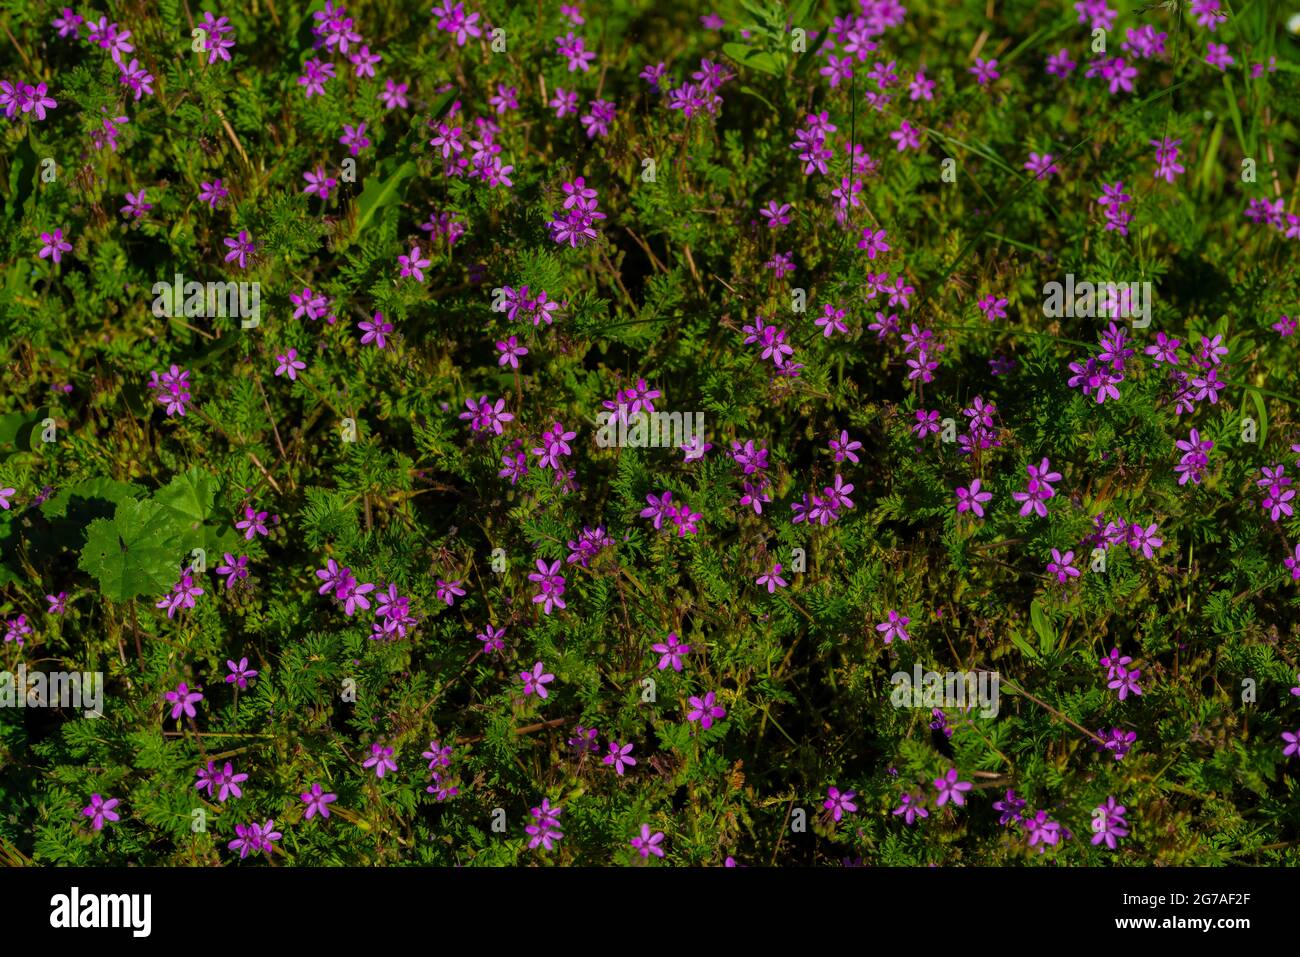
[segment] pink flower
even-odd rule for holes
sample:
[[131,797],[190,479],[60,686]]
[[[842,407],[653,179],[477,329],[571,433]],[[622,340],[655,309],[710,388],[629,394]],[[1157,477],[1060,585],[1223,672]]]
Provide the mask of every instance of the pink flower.
[[318,165],[315,170],[304,173],[303,177],[309,185],[303,191],[308,194],[315,193],[323,200],[327,200],[331,189],[337,184],[337,180],[327,175],[323,165]]
[[378,743],[373,743],[370,748],[370,757],[363,762],[363,768],[373,768],[378,779],[382,780],[387,771],[397,771],[397,763],[393,760],[394,748],[383,746]]
[[362,345],[373,343],[381,350],[386,346],[386,336],[394,331],[394,325],[385,320],[382,313],[377,311],[371,321],[363,320],[357,324],[364,333],[361,340]]
[[298,354],[296,349],[290,348],[285,355],[276,355],[277,366],[275,373],[276,377],[287,374],[290,380],[296,380],[297,373],[306,368],[306,363],[301,361],[297,358]]
[[652,834],[650,825],[642,823],[639,837],[635,837],[629,842],[632,847],[636,848],[642,858],[647,858],[652,854],[660,858],[664,857],[664,850],[661,845],[665,836],[663,832],[656,832]]
[[877,631],[883,634],[884,641],[887,645],[897,638],[905,641],[911,639],[905,627],[910,621],[909,617],[901,615],[895,610],[890,609],[887,615],[887,620],[875,626]]
[[542,661],[537,661],[531,671],[520,672],[520,677],[523,683],[525,696],[536,694],[539,698],[546,699],[550,694],[545,686],[555,679],[555,674],[546,673]]
[[958,772],[955,767],[949,769],[945,776],[934,780],[934,786],[940,792],[936,802],[936,807],[941,807],[950,800],[956,805],[961,806],[965,804],[964,792],[970,791],[973,786],[970,782],[958,781]]
[[412,276],[420,283],[424,283],[424,275],[422,270],[430,266],[431,261],[422,257],[420,249],[418,245],[411,248],[409,255],[398,255],[398,261],[400,268],[400,277]]
[[687,714],[688,721],[700,723],[702,729],[707,730],[711,727],[714,721],[725,717],[727,711],[721,706],[716,704],[716,693],[710,690],[703,697],[691,696],[689,700],[690,709]]
[[980,478],[974,478],[969,487],[958,487],[955,493],[958,500],[957,513],[972,511],[976,517],[983,518],[984,514],[982,504],[992,500],[992,493],[985,491],[981,491],[981,482]]
[[966,71],[974,75],[980,85],[985,86],[1001,76],[996,69],[998,62],[995,58],[987,61],[977,57],[975,61],[975,65]]
[[609,746],[609,752],[603,759],[603,764],[615,767],[617,775],[623,776],[625,766],[634,766],[639,762],[630,756],[634,746],[630,743],[621,745],[616,741],[610,741]]
[[56,229],[51,233],[40,233],[40,239],[43,245],[38,254],[39,258],[51,258],[54,263],[59,263],[62,257],[62,253],[70,251],[73,247],[63,239],[63,229]]

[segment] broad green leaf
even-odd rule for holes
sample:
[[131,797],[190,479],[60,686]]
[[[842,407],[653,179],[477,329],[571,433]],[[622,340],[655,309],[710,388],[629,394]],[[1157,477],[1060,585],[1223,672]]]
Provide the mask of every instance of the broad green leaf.
[[762,51],[758,51],[746,45],[737,43],[723,43],[723,53],[743,65],[775,76],[781,73],[779,63],[772,54]]
[[1010,637],[1013,643],[1023,652],[1029,657],[1036,660],[1040,657],[1038,651],[1031,645],[1018,633],[1012,633]]
[[239,537],[229,522],[213,522],[217,486],[216,477],[194,465],[184,473],[175,477],[168,485],[157,491],[153,497],[166,511],[177,533],[181,547],[187,551],[200,546],[211,556],[233,549],[238,543]]
[[12,412],[0,417],[0,445],[14,445],[25,451],[31,451],[30,441],[32,429],[48,416],[48,407],[43,407],[30,412]]
[[[110,506],[102,517],[112,514],[117,504],[142,492],[143,488],[137,484],[118,481],[106,476],[96,476],[65,487],[45,502],[41,507],[42,513],[49,519],[65,517],[70,514],[70,508],[78,499],[88,503],[106,503]],[[81,509],[71,507],[71,514],[79,514]]]
[[215,477],[193,465],[189,470],[175,477],[165,486],[157,491],[154,496],[155,501],[162,505],[177,521],[196,527],[211,516],[216,493]]
[[385,178],[371,177],[357,200],[358,215],[352,237],[360,235],[380,211],[400,199],[402,183],[417,171],[415,161],[407,160],[398,167],[395,172]]
[[156,596],[165,593],[177,579],[182,556],[174,523],[163,506],[149,500],[139,501],[127,499],[118,503],[113,519],[100,518],[91,523],[87,531],[87,539],[77,566],[95,577],[104,595],[111,600],[121,602],[143,595]]

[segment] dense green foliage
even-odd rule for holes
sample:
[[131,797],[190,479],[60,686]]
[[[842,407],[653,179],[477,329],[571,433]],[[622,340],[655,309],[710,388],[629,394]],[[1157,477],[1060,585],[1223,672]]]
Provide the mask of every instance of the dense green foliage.
[[[591,3],[577,26],[555,4],[475,3],[481,30],[461,46],[420,3],[358,4],[348,13],[382,63],[365,78],[336,50],[311,51],[314,4],[268,0],[213,11],[233,24],[231,61],[191,49],[202,4],[98,4],[126,30],[155,91],[136,100],[106,49],[56,31],[61,4],[7,0],[0,80],[46,84],[58,107],[1,120],[0,487],[15,490],[0,518],[0,619],[11,623],[0,667],[104,673],[103,715],[85,719],[76,708],[0,708],[0,858],[48,864],[232,864],[236,824],[275,820],[277,862],[293,864],[642,864],[630,841],[645,823],[666,835],[659,864],[1131,864],[1300,864],[1300,760],[1280,735],[1300,729],[1300,600],[1290,567],[1300,520],[1262,508],[1261,468],[1294,465],[1300,434],[1300,338],[1273,325],[1300,312],[1297,237],[1242,214],[1252,200],[1297,207],[1299,56],[1276,3],[1243,3],[1211,34],[1182,6],[1118,13],[1109,53],[1143,22],[1169,34],[1164,55],[1144,59],[1132,94],[1083,77],[1094,36],[1068,3],[915,1],[848,82],[827,83],[831,20],[857,13],[855,3]],[[1044,283],[1082,279],[1152,282],[1150,327],[1132,326],[1119,397],[1099,403],[1068,383],[1071,363],[1095,357],[1109,319],[1043,315]],[[692,462],[675,448],[601,447],[597,413],[641,379],[662,392],[657,410],[702,413],[710,452]],[[1003,698],[996,717],[946,708],[951,737],[931,727],[932,708],[895,708],[890,677],[917,664],[937,672],[996,670]],[[1181,369],[1204,337],[1222,336],[1221,392],[1178,414],[1173,380],[1143,352],[1159,331],[1182,340]],[[184,280],[260,283],[261,317],[159,315],[154,284]],[[445,174],[438,124],[463,125],[466,144],[491,116],[513,186]],[[730,72],[715,109],[678,110],[638,72],[665,61],[664,87],[679,88],[706,57]],[[573,247],[549,231],[575,176],[599,193],[598,239]],[[1074,833],[1044,854],[991,806],[1009,789]],[[880,309],[942,342],[932,380],[910,379],[903,341],[868,330]],[[915,434],[918,409],[965,432],[974,397],[995,405],[989,446],[966,455],[951,433]],[[1159,527],[1153,558],[1121,542],[1090,566],[1096,515]],[[821,110],[833,125],[829,174],[806,175],[792,142]],[[548,106],[558,87],[617,105],[607,136]],[[792,522],[793,507],[840,476],[854,489],[834,522]],[[350,615],[315,575],[332,559],[377,589]],[[731,442],[767,448],[767,500],[751,508]],[[415,623],[394,640],[372,640],[378,594],[394,584]],[[642,517],[647,496],[669,492],[701,516],[693,534]],[[1061,476],[1042,518],[1012,500],[1042,458]],[[1112,796],[1129,811],[1118,848],[1088,842],[1092,809]],[[512,321],[500,309],[506,287],[559,301],[553,322]],[[744,332],[759,319],[785,329],[797,375],[774,364]],[[194,786],[208,760],[247,774],[242,796],[219,800]],[[1141,670],[1141,694],[1118,699],[1099,660],[1116,647]],[[1179,485],[1180,442],[1194,429],[1214,443],[1203,478]],[[534,452],[556,421],[575,434],[559,485]],[[525,827],[544,798],[564,809],[553,849],[531,847]],[[189,372],[185,413],[169,414],[149,381],[174,366]],[[1117,180],[1132,194],[1128,234],[1109,228],[1097,198]],[[538,559],[565,575],[564,608],[534,603]],[[963,807],[934,806],[935,781],[953,767],[974,786]],[[902,78],[878,110],[866,98],[874,62],[896,61]],[[482,395],[513,413],[500,432],[457,417]],[[157,608],[201,549],[193,607]],[[95,831],[82,811],[93,793],[120,799],[119,819]],[[1179,139],[1184,173],[1160,179],[1152,140]],[[174,719],[165,695],[183,682],[203,693],[195,718]],[[879,271],[915,287],[908,305],[866,295]],[[337,66],[321,95],[304,96],[303,62],[316,56]],[[599,57],[573,71],[554,41],[573,30]],[[993,497],[978,521],[953,496],[977,475]],[[612,539],[589,563],[565,561],[585,527]],[[835,823],[821,810],[829,787],[856,792],[856,809]],[[678,673],[650,649],[672,632],[691,647]],[[454,748],[434,794],[423,753],[433,740]],[[1063,585],[1044,570],[1054,550],[1073,551],[1080,576]],[[338,795],[329,818],[302,819],[312,783]],[[845,176],[864,184],[842,227],[831,192]],[[368,140],[349,176],[341,134],[364,121]],[[931,815],[909,827],[894,811],[906,791],[926,800]],[[686,714],[709,691],[726,715],[706,730]],[[330,299],[331,321],[300,314],[303,287]],[[1137,734],[1122,761],[1098,745],[1112,727]],[[420,226],[442,212],[465,226],[454,243]],[[626,774],[601,761],[610,741],[635,744]],[[1205,62],[1206,41],[1228,44],[1237,61],[1226,73]],[[519,680],[537,661],[554,677],[543,700]],[[1022,167],[1030,152],[1053,154],[1059,171],[1041,180]],[[516,484],[499,473],[518,440],[530,469]],[[814,323],[826,306],[843,310],[847,331],[828,336]],[[215,570],[226,553],[250,559],[233,588]],[[257,246],[243,270],[225,256],[242,230]],[[395,772],[363,767],[374,743],[394,749]],[[909,617],[909,641],[881,639],[890,611]],[[361,334],[377,312],[394,327],[382,349]],[[493,344],[514,335],[528,351],[513,370]],[[1081,65],[1065,79],[1043,69],[1062,47]],[[836,461],[827,443],[847,431],[861,461]],[[909,99],[908,80],[923,63],[934,99]],[[56,227],[71,246],[59,262],[38,254]],[[385,108],[385,81],[409,83],[407,107]],[[575,725],[599,729],[599,752],[572,747]],[[258,673],[242,691],[224,678],[243,657]],[[421,279],[398,272],[413,244],[428,261]],[[886,229],[890,250],[869,257],[858,238]],[[780,230],[759,215],[770,201],[793,204]],[[918,148],[895,149],[901,119],[920,131]],[[517,88],[518,108],[496,113],[498,83]],[[968,68],[995,56],[1000,77],[985,85]],[[318,168],[334,180],[326,198],[303,191]],[[152,207],[142,216],[117,211],[139,189]],[[275,372],[291,348],[306,365],[294,378]],[[499,652],[475,638],[490,624],[506,631]],[[224,204],[198,198],[219,177],[231,194]],[[1005,298],[1005,317],[986,319],[982,297]],[[788,588],[756,583],[777,562]],[[263,511],[266,535],[234,526]],[[103,123],[129,116],[108,148]],[[851,170],[851,141],[873,161]],[[793,273],[767,265],[788,250]]]

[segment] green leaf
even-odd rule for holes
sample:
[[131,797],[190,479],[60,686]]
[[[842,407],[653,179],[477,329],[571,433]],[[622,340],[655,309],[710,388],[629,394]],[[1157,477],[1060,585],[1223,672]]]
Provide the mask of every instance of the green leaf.
[[1266,441],[1268,426],[1267,410],[1262,396],[1257,389],[1249,388],[1247,392],[1254,404],[1258,419],[1258,430],[1257,443],[1262,447]]
[[740,92],[750,95],[758,99],[768,106],[774,113],[779,113],[779,109],[753,87],[747,86],[740,87]]
[[1038,651],[1023,638],[1018,632],[1013,632],[1010,637],[1013,643],[1024,653],[1032,659],[1036,660],[1040,657]]
[[1043,609],[1038,599],[1031,601],[1030,610],[1031,624],[1039,639],[1039,647],[1043,653],[1050,653],[1055,645],[1057,638],[1054,628]]
[[166,592],[177,579],[180,561],[178,536],[171,517],[164,506],[149,500],[139,501],[128,499],[118,503],[113,519],[97,519],[88,527],[86,545],[82,550],[77,566],[96,578],[104,595],[111,600],[121,602],[143,595],[155,596]]
[[723,43],[723,53],[745,66],[776,76],[781,75],[780,65],[772,54],[762,51],[758,51],[746,45],[737,43]]
[[170,483],[155,493],[154,500],[165,508],[178,522],[195,527],[211,516],[216,493],[215,478],[196,466],[192,466],[188,471],[174,477]]
[[0,445],[15,445],[19,450],[31,451],[31,432],[48,414],[48,407],[43,407],[30,412],[12,412],[0,417]]
[[386,178],[371,177],[357,201],[358,216],[353,233],[353,238],[361,234],[378,213],[398,200],[401,194],[400,188],[403,182],[417,171],[416,163],[412,160],[407,160],[393,173]]
[[[41,507],[42,514],[48,519],[85,516],[88,508],[92,508],[96,503],[101,507],[106,506],[101,515],[93,515],[83,518],[83,526],[96,517],[107,517],[121,501],[131,498],[143,491],[142,487],[133,483],[121,482],[106,476],[96,476],[65,487],[45,502]],[[72,507],[76,499],[76,507]]]
[[214,524],[209,520],[213,519],[217,487],[216,477],[193,465],[188,471],[177,476],[166,486],[156,492],[152,499],[164,508],[177,534],[180,547],[186,550],[202,547],[210,556],[233,549],[238,541],[238,536],[228,523]]

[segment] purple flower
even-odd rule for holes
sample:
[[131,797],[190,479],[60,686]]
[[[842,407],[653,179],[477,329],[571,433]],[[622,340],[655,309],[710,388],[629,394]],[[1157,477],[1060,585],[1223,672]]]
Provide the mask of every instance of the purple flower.
[[689,645],[680,642],[676,632],[670,632],[667,636],[666,643],[657,643],[652,646],[652,650],[661,654],[657,668],[662,671],[670,666],[677,672],[682,672],[682,655],[689,653],[691,649]]
[[985,86],[1001,76],[996,69],[998,62],[995,58],[986,61],[981,58],[975,57],[975,66],[968,68],[967,72],[972,73],[980,85]]
[[431,260],[422,257],[419,245],[412,247],[408,255],[398,255],[398,261],[400,268],[399,277],[413,276],[418,283],[424,283],[424,277],[422,270],[431,266]]
[[536,604],[543,604],[543,614],[549,615],[554,607],[562,609],[567,607],[562,597],[565,590],[565,577],[558,572],[561,562],[557,558],[549,567],[543,559],[536,559],[536,571],[528,576],[529,580],[539,585],[539,590],[532,600]]
[[777,229],[782,226],[790,223],[789,211],[793,208],[792,204],[786,203],[779,204],[775,201],[769,201],[766,207],[760,210],[760,215],[766,218],[768,228]]
[[257,676],[259,672],[248,668],[248,657],[242,657],[238,664],[228,659],[226,663],[228,668],[231,672],[225,679],[226,683],[236,683],[240,689],[247,689],[247,679]]
[[1071,59],[1067,49],[1063,48],[1055,54],[1048,57],[1046,71],[1049,75],[1053,75],[1064,78],[1070,74],[1078,65]]
[[505,633],[505,629],[496,629],[489,623],[483,632],[477,634],[476,636],[484,645],[482,651],[487,654],[491,654],[503,649],[504,643],[502,639]]
[[6,631],[4,640],[6,643],[11,641],[16,642],[17,647],[22,648],[25,642],[25,636],[30,635],[33,630],[27,622],[26,614],[20,614],[15,618],[4,621]]
[[624,775],[624,766],[634,766],[638,762],[630,756],[634,746],[630,743],[621,745],[616,741],[610,741],[609,746],[609,752],[603,759],[603,763],[615,767],[618,776]]
[[232,850],[239,850],[241,860],[247,857],[249,853],[264,851],[269,855],[273,849],[273,842],[279,839],[282,834],[273,830],[273,820],[269,820],[262,825],[255,823],[246,825],[240,824],[235,827],[237,838],[229,842],[228,848]]
[[93,793],[90,799],[90,804],[82,810],[82,815],[92,819],[92,828],[97,831],[102,830],[105,822],[116,822],[121,818],[114,810],[120,803],[120,799],[112,798],[106,799],[97,793]]
[[386,346],[386,336],[392,333],[394,329],[393,324],[385,320],[382,312],[376,311],[371,321],[363,320],[358,323],[358,327],[364,332],[361,341],[362,345],[373,343],[381,350]]
[[856,796],[856,792],[851,791],[843,792],[831,785],[827,791],[827,798],[823,803],[824,809],[829,812],[835,822],[839,822],[845,813],[854,814],[858,809],[852,799]]
[[529,849],[535,849],[540,846],[547,851],[552,850],[555,842],[563,838],[563,834],[559,829],[559,817],[563,812],[563,808],[558,806],[552,807],[548,799],[544,799],[540,806],[530,809],[530,814],[536,823],[526,825],[525,832],[530,836]]
[[223,181],[219,178],[209,182],[201,182],[201,189],[198,197],[200,201],[208,204],[213,211],[229,197],[229,190],[223,185]]
[[891,609],[887,614],[887,620],[876,625],[876,631],[883,633],[884,643],[889,644],[896,638],[906,641],[911,639],[905,627],[910,621],[909,617],[901,615],[895,610]]
[[640,835],[630,840],[630,845],[636,849],[642,858],[647,858],[652,854],[660,858],[664,857],[664,850],[661,845],[665,836],[663,832],[657,832],[651,833],[651,828],[649,824],[641,824]]
[[204,593],[203,589],[194,584],[191,571],[187,570],[182,573],[180,580],[172,586],[172,591],[157,602],[155,608],[166,608],[169,619],[174,617],[178,610],[195,607],[195,598]]
[[330,816],[329,804],[337,800],[337,795],[332,793],[323,793],[322,786],[318,783],[314,783],[309,791],[300,794],[300,798],[307,806],[303,816],[303,820],[310,820],[314,815],[318,814],[327,820]]
[[430,742],[429,749],[421,755],[429,761],[428,769],[432,771],[439,767],[449,767],[453,750],[451,746],[443,746],[435,740]]
[[1026,491],[1012,493],[1013,500],[1023,503],[1019,514],[1023,517],[1033,512],[1040,517],[1045,517],[1047,513],[1044,502],[1054,497],[1056,493],[1049,483],[1061,480],[1061,474],[1050,470],[1050,464],[1048,458],[1043,458],[1039,466],[1029,465],[1026,469],[1029,479]]
[[688,721],[701,723],[701,729],[708,730],[716,720],[721,720],[726,714],[726,709],[716,703],[716,693],[710,690],[701,698],[697,696],[690,696],[689,701],[690,709],[687,714]]
[[1045,852],[1047,846],[1056,846],[1062,838],[1060,823],[1048,819],[1046,811],[1039,810],[1033,817],[1022,817],[1022,826],[1029,831],[1029,847],[1037,845],[1040,853]]
[[222,59],[230,62],[231,58],[229,51],[234,46],[233,29],[227,17],[223,16],[219,18],[209,11],[204,13],[204,19],[197,25],[207,33],[206,48],[209,53],[208,63],[213,64]]
[[1035,174],[1036,180],[1045,180],[1052,174],[1061,172],[1053,161],[1053,155],[1048,153],[1041,156],[1035,152],[1030,152],[1028,160],[1023,164],[1023,168]]
[[38,253],[38,258],[51,258],[54,263],[61,263],[62,253],[70,251],[74,247],[65,241],[62,229],[56,228],[52,233],[46,232],[40,234],[42,246]]
[[259,511],[248,505],[244,512],[245,518],[235,523],[235,528],[244,532],[244,540],[251,540],[260,535],[264,537],[270,535],[266,523],[269,513],[265,511]]
[[1118,692],[1119,701],[1124,701],[1130,692],[1141,696],[1142,690],[1138,683],[1141,673],[1140,669],[1128,669],[1122,665],[1117,665],[1113,677],[1108,683],[1107,687]]
[[1004,799],[993,802],[993,808],[1001,813],[998,823],[1002,825],[1013,824],[1020,824],[1022,820],[1020,812],[1026,805],[1026,801],[1018,797],[1013,789],[1007,789]]
[[884,229],[874,231],[869,227],[862,227],[862,239],[858,241],[857,248],[866,250],[869,259],[874,259],[879,254],[887,251],[891,248],[886,241],[887,233]]
[[766,585],[769,594],[774,593],[777,587],[787,587],[787,582],[779,576],[782,569],[781,563],[774,563],[771,569],[756,578],[756,584],[761,586]]
[[1283,732],[1281,736],[1288,743],[1287,747],[1283,749],[1283,756],[1286,757],[1294,754],[1300,756],[1300,727],[1294,733],[1288,732]]
[[602,100],[595,100],[589,105],[590,113],[580,117],[580,122],[586,130],[589,140],[599,136],[603,137],[608,136],[610,124],[614,121],[616,108],[613,102]]
[[449,606],[452,606],[457,597],[462,597],[466,594],[465,590],[461,587],[463,581],[459,580],[445,581],[439,577],[436,582],[436,593],[438,598],[443,601]]
[[382,61],[382,56],[370,53],[368,46],[362,44],[356,52],[349,54],[348,59],[354,65],[356,77],[375,77],[374,66]]
[[598,751],[598,728],[587,728],[580,724],[575,726],[574,736],[568,740],[568,745],[581,753]]
[[509,365],[513,369],[519,369],[519,357],[528,354],[529,350],[518,343],[517,337],[512,335],[505,340],[496,342],[495,347],[501,354],[498,360],[499,366]]
[[146,190],[142,188],[137,194],[125,193],[126,204],[119,210],[123,215],[129,217],[142,218],[147,210],[152,209],[153,205],[146,202],[145,197]]
[[912,826],[917,818],[928,818],[929,812],[913,795],[905,793],[900,796],[900,806],[892,811],[894,816],[903,816],[906,824]]
[[1226,72],[1226,68],[1234,63],[1235,59],[1229,54],[1227,45],[1208,42],[1205,63],[1217,68],[1222,72]]
[[367,124],[362,122],[355,127],[344,123],[344,134],[337,140],[340,144],[348,146],[351,156],[358,156],[361,149],[371,146],[371,142],[365,135]]
[[64,7],[61,12],[61,16],[53,21],[53,25],[58,29],[60,38],[70,37],[74,39],[79,39],[79,28],[85,19],[70,8]]
[[252,255],[256,248],[256,244],[254,243],[246,230],[241,230],[237,237],[229,237],[223,240],[225,246],[230,250],[225,256],[224,261],[229,262],[237,260],[241,269],[247,268],[248,257]]
[[175,691],[170,691],[165,694],[165,699],[172,704],[171,719],[179,719],[182,713],[188,717],[193,718],[197,716],[194,706],[197,702],[203,700],[204,696],[196,690],[191,691],[186,683],[182,682],[177,687]]
[[306,368],[306,363],[298,359],[298,353],[296,349],[290,348],[287,353],[275,356],[277,364],[274,374],[278,377],[286,374],[291,381],[296,381],[298,372]]
[[305,98],[309,99],[314,95],[324,95],[324,83],[335,76],[333,63],[324,62],[317,58],[312,58],[303,64],[304,75],[297,78],[298,84],[304,86]]
[[1092,813],[1092,827],[1094,835],[1090,843],[1097,845],[1103,842],[1112,850],[1116,849],[1118,839],[1128,835],[1128,823],[1123,816],[1126,812],[1126,808],[1117,804],[1113,796],[1108,796],[1107,801],[1094,809]]
[[387,79],[385,85],[385,89],[380,92],[379,97],[383,102],[385,109],[390,110],[408,107],[406,95],[409,85],[405,83],[396,83],[391,79]]
[[563,425],[557,420],[550,429],[544,432],[541,437],[542,446],[532,448],[532,453],[539,458],[539,466],[545,468],[549,467],[558,471],[561,467],[560,458],[571,454],[572,450],[568,442],[576,437],[576,431],[565,431]]
[[178,414],[182,416],[186,414],[185,404],[192,399],[189,380],[190,372],[172,364],[168,372],[160,374],[156,371],[151,372],[148,388],[154,391],[156,401],[165,406],[166,413],[169,418]]
[[238,785],[248,779],[248,773],[235,774],[231,762],[225,762],[224,768],[218,769],[213,761],[209,761],[206,768],[200,769],[197,773],[196,789],[208,791],[209,795],[223,804],[229,796],[241,797],[243,792]]
[[1179,139],[1170,140],[1167,136],[1159,140],[1150,140],[1150,145],[1156,146],[1156,153],[1157,167],[1153,175],[1158,178],[1162,178],[1170,183],[1174,182],[1175,176],[1186,171],[1184,167],[1177,162],[1179,152],[1178,147],[1183,141]]
[[585,40],[581,37],[576,37],[570,30],[563,38],[555,37],[559,55],[566,59],[569,72],[581,71],[586,73],[590,68],[590,62],[596,58],[596,52],[585,50]]
[[520,672],[520,678],[523,683],[525,696],[536,694],[540,699],[545,699],[549,696],[549,692],[545,685],[554,680],[555,674],[546,673],[542,661],[536,661],[531,671]]
[[[56,595],[46,595],[45,597],[50,606],[47,610],[47,614],[65,614],[67,609],[67,601],[68,595],[66,591],[61,591]],[[0,499],[3,499],[3,493],[7,491],[12,494],[13,490],[0,489]],[[6,502],[5,507],[9,507]]]
[[1072,578],[1080,577],[1081,571],[1073,566],[1074,551],[1067,551],[1064,555],[1054,547],[1051,551],[1052,560],[1047,564],[1047,572],[1056,576],[1059,583],[1064,584]]
[[303,178],[308,184],[303,191],[308,194],[316,193],[321,200],[327,200],[331,189],[338,183],[337,179],[329,176],[322,165],[318,165],[314,170],[309,170],[303,174]]
[[1104,739],[1098,745],[1098,751],[1108,751],[1113,754],[1116,761],[1122,760],[1131,748],[1136,739],[1136,734],[1132,732],[1126,732],[1120,728],[1112,727],[1108,733],[1098,731],[1098,737]]
[[553,98],[547,103],[551,108],[555,109],[557,118],[562,118],[566,115],[578,113],[578,93],[574,91],[566,91],[561,87],[556,86]]
[[969,782],[958,780],[958,772],[955,767],[949,769],[945,776],[934,780],[933,784],[939,793],[936,803],[936,807],[941,807],[951,799],[954,804],[961,806],[965,804],[964,792],[972,790],[973,785]]
[[377,778],[382,780],[386,772],[397,770],[397,766],[392,757],[394,748],[383,746],[378,743],[372,743],[370,748],[371,756],[362,763],[364,768],[374,768]]
[[968,510],[973,512],[976,517],[983,518],[984,514],[982,504],[986,503],[992,499],[992,493],[985,491],[981,491],[981,480],[975,477],[969,487],[959,487],[955,491],[958,502],[956,510],[959,514]]

